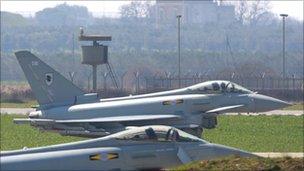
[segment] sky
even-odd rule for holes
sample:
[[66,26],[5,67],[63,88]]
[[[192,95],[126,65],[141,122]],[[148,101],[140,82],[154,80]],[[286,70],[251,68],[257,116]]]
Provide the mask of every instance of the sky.
[[[94,16],[98,17],[99,16],[108,16],[117,17],[119,10],[120,6],[131,2],[126,0],[124,1],[68,1],[1,1],[1,11],[5,11],[14,12],[21,14],[25,16],[34,16],[35,12],[36,12],[48,7],[54,7],[59,4],[65,3],[72,5],[79,5],[86,6],[90,12],[92,12]],[[303,8],[304,1],[300,0],[296,1],[275,1],[270,1],[271,11],[279,16],[280,13],[287,13],[291,17],[303,21]]]

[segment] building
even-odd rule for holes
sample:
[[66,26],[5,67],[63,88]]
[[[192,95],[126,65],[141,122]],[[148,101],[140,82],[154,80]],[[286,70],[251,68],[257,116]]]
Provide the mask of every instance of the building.
[[200,0],[192,1],[186,0],[174,1],[170,1],[156,0],[156,20],[157,24],[173,23],[171,22],[176,20],[175,19],[177,15],[182,15],[183,22],[187,24],[203,24],[210,23],[231,24],[234,20],[235,13],[234,6],[230,5],[220,5],[222,4],[212,0],[206,0],[198,1]]

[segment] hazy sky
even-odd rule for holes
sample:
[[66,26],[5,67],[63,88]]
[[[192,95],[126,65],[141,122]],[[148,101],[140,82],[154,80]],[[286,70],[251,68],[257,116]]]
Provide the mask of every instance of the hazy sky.
[[[68,4],[82,5],[87,7],[90,12],[93,12],[94,15],[109,15],[116,16],[121,5],[130,3],[130,1],[73,1],[1,1],[1,11],[5,11],[16,12],[25,15],[31,15],[33,16],[35,12],[39,11],[47,7],[53,7],[57,5],[65,2]],[[289,16],[303,21],[303,8],[304,1],[300,0],[298,1],[272,1],[270,2],[272,12],[277,14],[284,13],[290,14]]]

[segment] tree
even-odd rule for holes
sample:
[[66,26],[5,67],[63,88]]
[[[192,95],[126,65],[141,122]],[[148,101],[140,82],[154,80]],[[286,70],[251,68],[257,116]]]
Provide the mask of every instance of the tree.
[[239,1],[237,6],[236,4],[236,17],[238,21],[242,24],[246,21],[246,13],[247,15],[249,8],[248,10],[248,5],[247,1],[240,1]]
[[269,6],[269,1],[264,1],[258,0],[256,1],[251,1],[250,4],[250,8],[248,12],[249,13],[248,16],[249,23],[252,25],[255,25],[264,15],[265,14],[269,11],[270,7]]
[[269,13],[270,6],[269,5],[269,1],[255,0],[256,1],[240,0],[242,1],[225,2],[235,6],[235,13],[237,21],[242,24],[249,24],[254,25],[262,19],[265,14]]
[[9,27],[24,27],[29,25],[29,23],[27,19],[22,16],[22,15],[9,12],[2,11],[0,12],[1,20],[1,28],[4,27],[8,28]]
[[136,19],[145,17],[149,17],[150,15],[150,11],[151,4],[152,3],[148,2],[132,1],[130,4],[124,5],[120,8],[120,13],[122,18],[129,18]]
[[70,6],[65,3],[52,8],[46,8],[41,11],[40,11],[35,14],[38,22],[43,25],[50,26],[64,26],[69,25],[74,26],[85,25],[89,24],[92,17],[87,8],[83,6],[76,6],[78,5]]

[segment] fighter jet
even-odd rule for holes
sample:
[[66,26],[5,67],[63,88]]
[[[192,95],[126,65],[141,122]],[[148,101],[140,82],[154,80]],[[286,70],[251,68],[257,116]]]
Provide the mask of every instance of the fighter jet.
[[133,128],[104,137],[76,142],[37,148],[32,148],[6,152],[1,152],[1,170],[91,170],[127,170],[156,169],[167,168],[199,160],[206,160],[233,155],[244,157],[254,157],[255,155],[241,150],[221,145],[210,143],[175,128],[167,126],[153,125],[155,126],[146,126]]
[[80,89],[34,55],[28,51],[20,51],[15,53],[18,61],[21,66],[39,104],[39,108],[35,111],[29,114],[29,118],[25,119],[15,119],[14,123],[29,123],[33,126],[37,127],[41,130],[53,131],[65,135],[69,135],[89,137],[98,137],[107,135],[124,130],[127,126],[162,125],[167,125],[176,127],[194,135],[201,136],[203,128],[214,128],[217,124],[217,115],[228,112],[261,112],[285,107],[289,105],[288,103],[274,98],[258,94],[229,81],[218,80],[205,82],[184,88],[162,92],[127,97],[100,99],[96,93],[86,94]]

